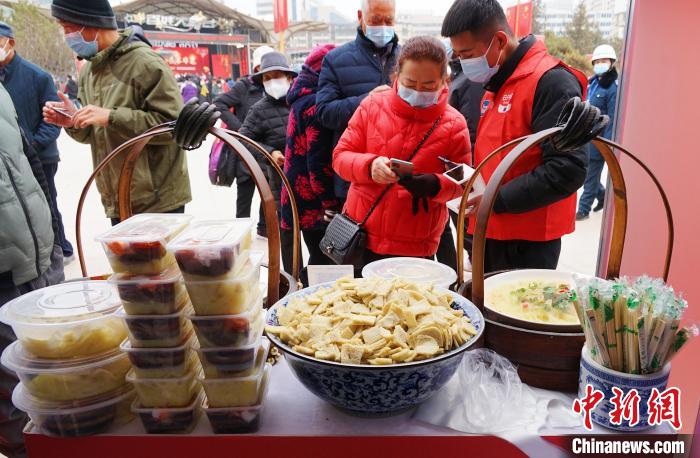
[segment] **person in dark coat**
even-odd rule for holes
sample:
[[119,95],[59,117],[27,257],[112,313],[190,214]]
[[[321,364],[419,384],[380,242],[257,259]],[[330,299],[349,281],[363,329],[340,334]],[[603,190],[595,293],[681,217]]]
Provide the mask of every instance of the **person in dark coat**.
[[[451,78],[449,104],[458,110],[466,118],[470,136],[471,146],[473,152],[477,136],[477,131],[481,114],[481,102],[485,92],[484,84],[475,83],[469,80],[462,71],[461,65],[458,59],[450,61],[451,71]],[[470,159],[473,165],[473,158]]]
[[[363,3],[363,9],[358,11],[359,26],[355,40],[339,47],[330,52],[324,60],[320,74],[317,98],[317,114],[323,127],[334,130],[333,146],[335,146],[346,128],[350,119],[364,98],[371,93],[390,89],[391,78],[395,71],[399,52],[398,37],[394,32],[395,16],[395,0],[368,0]],[[335,181],[336,196],[342,201],[346,200],[349,184],[336,176]]]
[[43,108],[46,102],[59,100],[52,76],[36,65],[22,58],[15,50],[15,42],[12,30],[7,24],[0,22],[0,79],[11,97],[17,112],[20,127],[27,137],[31,145],[39,154],[51,196],[52,212],[58,216],[59,228],[59,241],[65,260],[69,262],[74,259],[74,250],[72,245],[66,238],[62,217],[57,206],[57,191],[55,183],[55,177],[60,159],[56,140],[59,136],[61,131],[60,127],[45,122],[43,118]]
[[[253,76],[256,81],[262,83],[266,94],[251,107],[239,131],[243,135],[258,143],[262,147],[270,153],[279,166],[284,167],[287,133],[289,113],[286,97],[296,73],[291,69],[285,56],[277,52],[271,52],[263,56],[260,71]],[[278,174],[260,154],[257,150],[249,147],[266,174],[277,204],[278,215],[280,214],[281,180]],[[284,267],[287,271],[291,271],[291,252],[283,250]],[[258,225],[258,235],[267,237],[265,226]],[[264,224],[264,219],[261,205],[260,219]]]
[[[214,104],[221,113],[221,119],[229,130],[239,131],[251,107],[263,97],[264,91],[262,84],[249,76],[245,76],[232,85],[231,89],[214,99]],[[236,154],[231,155],[235,163],[237,193],[236,212],[236,218],[250,218],[253,197],[255,190],[255,184],[245,166]],[[261,46],[253,52],[253,70],[256,74],[260,70],[261,60],[264,55],[274,50],[267,46]]]
[[[480,116],[481,103],[485,90],[483,85],[470,81],[463,73],[459,59],[454,58],[452,49],[449,40],[446,40],[446,46],[450,63],[451,74],[449,104],[460,112],[466,119],[470,136],[472,156],[469,157],[469,165],[473,166],[473,155]],[[438,261],[457,270],[457,258],[452,230],[449,221],[440,242],[437,254]],[[465,233],[465,248],[471,251],[472,237]],[[451,218],[456,227],[457,219],[457,214],[451,213]]]
[[[595,74],[589,79],[588,94],[588,102],[600,109],[601,113],[609,116],[610,122],[601,137],[612,140],[613,132],[618,85],[617,81],[618,75],[614,65],[617,57],[611,45],[600,45],[593,51],[592,62]],[[605,162],[601,154],[593,144],[587,145],[589,164],[583,193],[580,199],[576,216],[577,221],[582,221],[589,217],[594,200],[598,201],[593,211],[597,212],[604,209],[606,192],[605,187],[601,183],[601,177]]]
[[[324,57],[336,46],[330,44],[317,47],[311,51],[304,64],[287,97],[290,110],[285,157],[285,173],[292,186],[297,205],[304,240],[309,252],[309,265],[328,265],[333,263],[321,250],[319,246],[325,232],[324,211],[338,208],[338,202],[334,194],[332,164],[332,131],[323,127],[316,115],[316,94],[318,90],[319,74]],[[283,189],[281,194],[283,242],[292,248],[293,213],[287,190]],[[305,271],[302,271],[302,283],[309,284]]]

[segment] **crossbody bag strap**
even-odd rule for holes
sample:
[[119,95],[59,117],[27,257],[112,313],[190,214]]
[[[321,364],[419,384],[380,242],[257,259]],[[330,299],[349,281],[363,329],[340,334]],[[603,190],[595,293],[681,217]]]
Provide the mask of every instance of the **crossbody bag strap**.
[[[442,116],[439,116],[423,138],[418,144],[411,155],[409,156],[408,161],[409,163],[414,158],[430,137],[439,124]],[[381,201],[386,195],[389,191],[395,184],[390,184],[385,188],[376,200],[369,210],[365,218],[358,224],[363,227],[376,209]]]

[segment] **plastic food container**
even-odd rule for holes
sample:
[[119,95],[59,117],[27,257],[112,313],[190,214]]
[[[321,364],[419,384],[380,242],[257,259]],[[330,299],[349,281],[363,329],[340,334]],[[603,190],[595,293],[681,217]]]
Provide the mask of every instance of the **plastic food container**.
[[448,288],[457,281],[457,274],[452,268],[431,260],[419,258],[390,258],[374,262],[367,265],[363,268],[362,274],[363,278],[379,277],[385,279],[402,278],[408,281],[419,283],[428,284]]
[[196,375],[199,368],[195,361],[191,360],[190,366],[187,372],[183,377],[175,378],[143,379],[137,377],[133,370],[127,374],[127,381],[133,384],[139,397],[141,406],[149,408],[158,407],[162,408],[171,407],[184,407],[190,404],[198,389],[199,385]]
[[193,333],[191,333],[190,338],[180,346],[171,348],[134,348],[127,339],[122,343],[121,350],[127,354],[137,378],[176,378],[183,377],[187,372],[189,362],[194,356],[192,349],[193,339]]
[[94,397],[118,389],[126,384],[125,377],[131,366],[126,355],[118,351],[102,357],[91,357],[82,359],[56,360],[36,359],[23,350],[20,342],[15,342],[6,348],[2,355],[2,365],[16,373],[19,379],[24,385],[29,394],[41,400],[54,402],[79,400]]
[[[252,360],[247,360],[248,351],[242,352],[244,350],[218,349],[214,348],[208,349],[198,349],[198,355],[206,378],[239,377],[246,377],[260,372],[263,368],[268,356],[270,348],[270,343],[268,339],[264,337],[253,345],[258,345],[255,349]],[[235,357],[238,355],[246,359],[242,362],[235,362]],[[229,359],[234,360],[233,364]],[[226,358],[226,356],[231,356],[231,358]],[[240,370],[243,366],[245,369]]]
[[235,275],[245,263],[253,240],[252,236],[253,222],[250,218],[220,221],[205,221],[194,223],[174,240],[167,247],[174,255],[186,281],[219,280]]
[[123,322],[114,314],[120,306],[120,300],[113,285],[103,281],[81,281],[56,285],[31,292],[9,302],[0,309],[0,321],[12,327],[24,350],[39,358],[60,359],[82,358],[100,354],[105,354],[117,349],[126,336],[126,330]]
[[204,348],[215,347],[236,347],[245,346],[255,342],[262,333],[261,331],[264,327],[264,314],[262,310],[262,295],[260,295],[253,310],[242,314],[236,315],[199,316],[191,315],[187,316],[191,321],[197,335],[200,346]]
[[145,429],[148,434],[189,434],[194,428],[198,420],[201,413],[201,406],[203,399],[201,388],[199,393],[193,401],[188,405],[180,408],[151,408],[143,407],[137,398],[132,405],[132,412],[138,415]]
[[115,274],[108,280],[115,284],[126,313],[130,315],[166,315],[174,313],[186,302],[188,297],[179,271],[174,264],[163,273],[152,276],[124,274]]
[[175,262],[174,258],[166,249],[167,243],[183,230],[188,225],[192,218],[191,216],[179,214],[140,214],[126,220],[95,239],[102,244],[114,273],[128,273],[138,275],[154,275],[164,271]]
[[244,407],[222,407],[218,408],[210,407],[207,398],[204,398],[202,405],[211,425],[212,429],[215,434],[236,434],[253,433],[259,430],[265,399],[269,384],[271,365],[266,364],[256,405]]
[[52,403],[39,400],[29,394],[21,382],[15,389],[12,396],[12,402],[19,409],[27,413],[32,421],[43,433],[56,436],[67,437],[85,436],[103,433],[107,432],[111,427],[127,423],[133,419],[130,407],[135,397],[135,391],[128,385],[119,390],[81,402]]
[[255,300],[260,292],[259,284],[261,265],[263,254],[257,252],[252,254],[242,269],[239,275],[228,279],[212,281],[185,281],[186,287],[196,313],[200,316],[234,314],[240,314],[249,310],[256,304]]
[[[210,378],[205,378],[201,372],[198,378],[203,387],[208,399],[208,405],[211,407],[243,407],[252,406],[259,402],[261,383],[265,369],[261,368],[257,373],[244,377]],[[265,367],[270,366],[266,362]]]
[[192,329],[191,323],[186,318],[186,314],[192,314],[192,309],[190,305],[185,305],[181,310],[169,315],[143,315],[133,316],[127,315],[123,309],[116,314],[126,322],[129,337],[132,347],[139,348],[170,348],[180,346],[186,339],[189,335]]

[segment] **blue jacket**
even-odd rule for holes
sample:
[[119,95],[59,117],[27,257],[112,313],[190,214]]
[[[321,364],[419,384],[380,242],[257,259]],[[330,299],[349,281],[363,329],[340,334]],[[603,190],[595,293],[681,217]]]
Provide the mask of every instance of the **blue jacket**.
[[602,114],[609,116],[610,122],[602,136],[607,139],[612,139],[615,115],[616,100],[618,88],[617,77],[617,72],[613,66],[609,71],[602,75],[595,75],[589,79],[588,95],[588,99],[591,105],[595,106],[601,110]]
[[[346,128],[350,119],[364,98],[375,88],[382,85],[391,85],[391,77],[395,70],[399,52],[398,38],[396,34],[388,46],[383,49],[377,49],[371,41],[365,37],[359,27],[356,39],[333,50],[325,56],[319,78],[319,89],[316,96],[317,114],[321,125],[333,132],[333,148],[335,146]],[[347,194],[348,184],[336,178],[336,195],[344,198]]]
[[5,67],[6,75],[3,83],[13,102],[18,116],[19,124],[33,146],[37,151],[43,163],[59,162],[59,153],[56,141],[60,134],[62,128],[44,122],[42,110],[47,101],[60,101],[51,75],[36,65],[22,58],[19,54],[15,53],[14,59]]

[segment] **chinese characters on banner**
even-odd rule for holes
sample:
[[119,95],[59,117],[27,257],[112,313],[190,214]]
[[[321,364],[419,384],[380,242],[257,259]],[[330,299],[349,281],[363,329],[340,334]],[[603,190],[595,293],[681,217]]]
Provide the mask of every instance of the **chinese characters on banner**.
[[532,32],[533,10],[532,1],[522,3],[518,2],[518,4],[507,9],[506,13],[507,21],[515,36],[518,38],[528,35]]
[[[658,426],[667,421],[675,430],[680,430],[682,426],[680,414],[680,389],[675,387],[669,388],[661,392],[656,388],[652,389],[647,402],[648,418],[640,418],[640,406],[641,396],[637,390],[633,389],[625,394],[620,388],[612,387],[613,396],[610,401],[614,408],[609,412],[611,425],[621,425],[623,421],[629,422],[629,426],[634,426],[643,421],[652,426]],[[604,401],[605,396],[603,392],[587,384],[585,394],[582,398],[574,400],[572,408],[574,413],[583,415],[585,428],[591,431],[592,427],[591,413],[599,403]]]
[[175,74],[201,74],[205,73],[209,70],[210,64],[209,49],[205,47],[193,47],[189,48],[177,47],[154,47],[157,53],[161,55],[168,64]]
[[274,24],[274,32],[278,33],[287,29],[288,27],[288,15],[287,0],[274,0],[273,6]]

